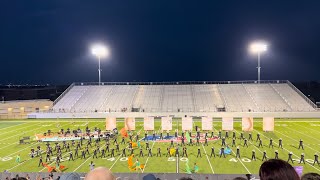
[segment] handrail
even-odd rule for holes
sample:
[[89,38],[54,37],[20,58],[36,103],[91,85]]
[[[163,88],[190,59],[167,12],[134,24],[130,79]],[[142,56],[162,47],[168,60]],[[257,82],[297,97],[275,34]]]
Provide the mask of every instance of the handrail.
[[293,87],[293,91],[294,90],[303,98],[314,108],[317,109],[317,105],[315,104],[308,98],[297,88],[288,80],[287,79],[287,83],[292,89]]
[[68,91],[69,93],[69,91],[72,87],[76,85],[76,83],[72,83],[58,98],[53,102],[53,107],[63,96],[64,98],[64,96]]
[[[100,86],[107,85],[188,85],[193,84],[191,85],[200,84],[225,84],[250,84],[257,83],[257,81],[255,80],[248,80],[244,81],[188,81],[168,82],[102,82],[100,85]],[[287,80],[264,80],[260,81],[261,84],[278,83],[287,83]],[[98,85],[100,84],[97,82],[77,82],[73,83],[77,86],[78,85]]]

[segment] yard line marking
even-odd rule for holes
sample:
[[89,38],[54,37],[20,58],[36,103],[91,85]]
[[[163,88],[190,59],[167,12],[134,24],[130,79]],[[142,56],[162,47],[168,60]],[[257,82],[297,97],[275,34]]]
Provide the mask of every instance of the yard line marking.
[[[28,131],[25,131],[22,133],[11,136],[7,138],[1,139],[0,142],[11,138],[13,137],[20,136],[24,135],[26,132],[28,132],[43,128],[45,127],[38,127],[40,128],[33,129]],[[52,125],[51,123],[50,126]],[[47,127],[48,127],[48,126],[47,125]]]
[[9,146],[15,145],[20,143],[12,143],[8,145],[0,148],[1,149],[3,149]]
[[[291,129],[291,130],[299,133],[304,135],[305,136],[309,137],[317,141],[318,141],[320,140],[308,135],[295,130],[291,128],[285,127],[286,128]],[[309,143],[308,145],[310,145]]]
[[[110,171],[119,159],[120,159],[121,155],[122,154],[120,154],[117,159],[112,165],[110,168]],[[142,126],[141,128],[137,133],[140,133],[141,129],[142,130]],[[139,141],[143,139],[145,138],[141,138],[140,140],[139,138]],[[128,148],[128,146],[125,147]]]
[[314,133],[316,133],[320,134],[319,131],[315,130],[314,129],[305,127],[296,123],[294,124],[297,125],[306,129],[311,130],[316,132]]
[[210,162],[206,151],[203,144],[202,145],[202,146],[206,155],[206,157],[208,161],[213,174],[214,174],[214,171],[212,167],[211,162]]
[[[149,157],[150,156],[148,156],[144,167],[142,171],[142,173],[143,173],[146,167]],[[152,146],[151,148],[152,150],[156,141],[154,141]],[[162,126],[160,125],[158,132],[159,130],[160,132],[160,130]]]
[[[92,156],[89,156],[86,160],[77,167],[73,172],[77,171],[82,165],[83,167],[83,164],[87,162]],[[103,148],[105,146],[101,146],[99,149]],[[120,155],[117,160],[119,159],[121,155]],[[139,132],[140,132],[142,128],[141,128]],[[100,124],[100,123],[99,122],[99,124]],[[111,168],[110,169],[111,171]]]
[[[250,175],[251,173],[248,169],[243,163],[241,160],[242,159],[237,158],[238,160],[247,171]],[[214,127],[213,125],[213,127],[214,131],[218,132],[217,131]],[[236,155],[232,149],[232,153],[236,156]]]
[[[37,123],[35,124],[31,124],[33,125],[26,126],[19,128],[8,131],[4,131],[6,132],[0,134],[0,136],[5,134],[13,132],[18,131],[22,129],[37,125],[41,124],[42,123]],[[0,129],[0,130],[4,130],[2,129]],[[24,122],[23,124],[25,124]],[[10,127],[12,127],[11,125]]]
[[[310,165],[312,164],[307,163],[308,165],[319,171],[320,171],[320,169],[316,168],[317,167]],[[282,148],[285,150],[290,153],[291,152],[293,151],[290,151],[285,148]],[[267,139],[271,139],[263,134],[260,134],[263,136],[267,138]],[[299,158],[299,156],[298,156],[293,153],[292,153],[295,157]],[[259,133],[259,131],[255,130],[253,131],[255,131]],[[275,142],[276,146],[277,145],[279,144]]]
[[10,126],[4,128],[0,128],[0,130],[4,130],[5,129],[10,128],[21,125],[26,124],[26,121],[25,123],[21,123],[16,125]]

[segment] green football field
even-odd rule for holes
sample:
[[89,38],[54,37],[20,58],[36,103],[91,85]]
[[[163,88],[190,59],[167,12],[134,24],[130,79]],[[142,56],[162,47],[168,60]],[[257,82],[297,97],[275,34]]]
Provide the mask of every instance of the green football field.
[[[253,141],[248,142],[249,147],[243,147],[243,140],[239,140],[241,129],[241,121],[235,121],[234,126],[237,137],[236,143],[240,148],[241,158],[235,158],[236,147],[231,147],[232,138],[226,139],[227,145],[229,143],[233,153],[225,158],[219,158],[218,154],[221,147],[221,140],[209,141],[209,146],[198,145],[200,146],[187,146],[189,157],[166,157],[166,148],[170,146],[170,143],[156,142],[151,141],[150,146],[152,149],[153,157],[148,157],[146,149],[144,151],[145,157],[138,157],[139,150],[135,150],[134,153],[141,163],[145,165],[145,168],[136,172],[173,173],[185,173],[187,159],[191,169],[196,162],[199,167],[199,173],[230,174],[257,174],[262,163],[262,154],[265,149],[269,158],[273,158],[276,150],[278,150],[280,159],[287,160],[289,151],[293,153],[294,162],[293,166],[303,166],[303,172],[315,172],[320,173],[320,165],[312,166],[315,152],[320,154],[320,121],[307,119],[275,119],[275,132],[262,132],[262,121],[258,119],[254,121]],[[63,128],[77,129],[78,127],[84,130],[87,122],[90,129],[95,127],[99,127],[104,131],[106,122],[102,119],[98,120],[74,120],[73,124],[71,120],[40,120],[0,121],[0,171],[8,170],[10,172],[47,172],[47,168],[38,167],[39,157],[31,158],[29,154],[31,147],[35,149],[39,144],[44,151],[45,147],[45,143],[33,141],[29,144],[18,145],[19,138],[30,135],[33,140],[36,133],[44,133],[49,129],[54,132],[56,132]],[[121,157],[121,149],[126,148],[128,144],[120,144],[120,152],[116,152],[114,159],[110,157],[94,159],[90,156],[85,159],[78,158],[73,161],[68,161],[69,153],[62,150],[64,159],[61,164],[65,166],[64,172],[89,172],[89,164],[92,160],[96,167],[101,166],[110,168],[112,172],[130,172],[128,166],[127,157]],[[142,139],[144,136],[143,121],[137,120],[135,133],[139,132]],[[221,119],[214,119],[213,128],[215,136],[221,128]],[[263,148],[258,148],[258,144],[256,141],[256,133],[260,133],[263,143]],[[177,129],[181,130],[181,120],[173,119],[173,129]],[[306,164],[299,164],[300,154],[305,153]],[[161,125],[160,121],[155,121],[155,131],[161,130]],[[252,150],[255,150],[257,159],[256,161],[251,161],[251,156]],[[304,142],[304,150],[298,148],[300,137]],[[283,138],[283,149],[278,148],[278,139]],[[156,157],[156,151],[160,146],[162,153],[162,157]],[[274,139],[274,148],[269,148],[269,138]],[[215,148],[216,157],[210,157],[211,147]],[[117,121],[117,128],[121,129],[124,125],[123,121]],[[15,161],[18,154],[22,157],[20,164]],[[201,122],[195,120],[193,125],[201,127]],[[197,158],[197,149],[200,148],[202,157]],[[100,141],[100,147],[104,147],[105,141]],[[47,163],[53,166],[56,165],[54,161]],[[244,133],[245,137],[248,138],[248,133]],[[120,135],[117,142],[121,142]],[[144,147],[145,141],[140,144]],[[228,136],[233,136],[231,131]],[[90,148],[91,155],[93,148]],[[222,131],[222,136],[226,133]],[[43,158],[45,161],[45,156],[43,153]],[[170,135],[175,134],[171,131]],[[149,135],[153,134],[150,131]],[[52,147],[55,144],[51,143]],[[72,146],[71,150],[75,149]]]

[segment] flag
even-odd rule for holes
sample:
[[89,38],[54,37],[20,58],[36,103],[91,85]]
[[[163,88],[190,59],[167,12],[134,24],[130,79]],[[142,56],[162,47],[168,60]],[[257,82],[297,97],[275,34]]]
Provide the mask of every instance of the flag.
[[187,142],[190,142],[191,137],[190,136],[189,132],[186,132],[186,136]]
[[123,127],[120,131],[120,133],[122,136],[123,137],[128,137],[128,134],[126,129],[124,128]]

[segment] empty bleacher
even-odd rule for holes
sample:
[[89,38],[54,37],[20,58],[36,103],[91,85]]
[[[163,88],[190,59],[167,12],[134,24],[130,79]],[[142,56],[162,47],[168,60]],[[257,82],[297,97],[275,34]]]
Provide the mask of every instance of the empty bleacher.
[[69,88],[54,104],[52,111],[55,112],[214,112],[223,110],[229,112],[278,112],[289,111],[294,112],[315,111],[314,105],[310,102],[288,82],[285,81],[280,83],[271,82],[261,83],[262,84],[243,82],[211,83],[199,84],[170,84],[166,83],[148,84],[116,84],[94,85],[77,84]]

